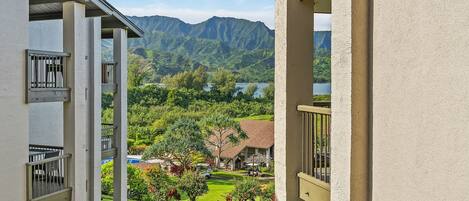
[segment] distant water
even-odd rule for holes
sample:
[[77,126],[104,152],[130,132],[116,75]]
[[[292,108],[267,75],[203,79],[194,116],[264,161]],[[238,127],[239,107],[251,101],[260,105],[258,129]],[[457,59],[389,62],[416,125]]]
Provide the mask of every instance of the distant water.
[[[331,84],[329,83],[317,83],[313,84],[313,91],[314,95],[327,95],[331,94]],[[257,97],[261,97],[263,93],[263,89],[267,87],[270,84],[268,83],[253,83],[256,84],[258,88],[254,96]],[[251,83],[238,83],[236,84],[237,92],[242,91],[240,92],[245,92],[247,88],[247,86]],[[208,84],[207,88],[206,86],[204,90],[208,91],[212,88],[211,84]]]

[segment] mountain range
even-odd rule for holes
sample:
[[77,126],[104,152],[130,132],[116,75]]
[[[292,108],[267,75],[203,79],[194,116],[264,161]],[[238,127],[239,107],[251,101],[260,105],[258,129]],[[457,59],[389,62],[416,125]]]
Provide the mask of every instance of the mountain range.
[[[176,18],[161,16],[154,16],[138,17],[133,16],[128,17],[146,33],[142,39],[129,39],[129,47],[133,53],[150,60],[154,63],[155,76],[153,81],[158,82],[162,76],[174,74],[183,71],[203,67],[207,68],[210,73],[219,68],[225,68],[239,74],[239,82],[267,82],[273,80],[274,72],[274,50],[275,32],[269,28],[263,23],[228,17],[213,17],[203,22],[196,24],[190,24]],[[328,30],[314,33],[314,49],[330,53],[331,43],[331,34]]]

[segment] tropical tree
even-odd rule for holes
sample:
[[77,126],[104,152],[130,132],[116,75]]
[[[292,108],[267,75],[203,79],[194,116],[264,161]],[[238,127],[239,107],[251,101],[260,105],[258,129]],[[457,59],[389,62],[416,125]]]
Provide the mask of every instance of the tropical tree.
[[129,54],[128,69],[128,88],[141,86],[146,79],[148,79],[152,72],[151,73],[152,67],[152,63],[140,56],[133,54]]
[[232,118],[226,115],[222,114],[213,114],[201,120],[201,124],[203,129],[204,137],[208,145],[215,149],[216,155],[216,167],[220,168],[220,160],[221,154],[226,150],[226,145],[230,144],[234,145],[239,143],[239,142],[248,138],[247,134],[242,130],[239,123]]
[[193,156],[196,154],[211,155],[205,144],[199,127],[195,121],[191,119],[183,118],[178,120],[168,128],[163,135],[163,139],[157,143],[154,144],[145,150],[143,157],[144,160],[155,158],[164,160],[170,163],[171,165],[176,166],[180,165],[185,170],[190,169],[193,160]]
[[170,89],[186,89],[203,90],[207,83],[207,80],[208,76],[205,69],[206,68],[200,67],[193,71],[187,71],[178,73],[172,76],[170,75],[165,76],[162,80],[166,87]]
[[208,192],[208,186],[205,177],[201,175],[197,172],[191,171],[186,171],[179,180],[179,187],[182,191],[186,192],[187,195],[190,199],[190,201],[196,201],[196,198]]
[[216,93],[225,98],[231,98],[236,90],[236,76],[231,72],[227,70],[222,69],[218,69],[213,75],[211,80],[212,84],[212,91]]
[[256,179],[250,178],[246,178],[237,183],[233,192],[232,191],[232,196],[235,200],[242,201],[255,201],[256,197],[260,195],[262,191],[259,183]]

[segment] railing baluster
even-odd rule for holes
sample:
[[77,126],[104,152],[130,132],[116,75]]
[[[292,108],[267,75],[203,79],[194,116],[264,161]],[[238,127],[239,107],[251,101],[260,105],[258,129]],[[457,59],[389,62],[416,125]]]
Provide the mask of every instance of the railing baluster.
[[302,151],[301,155],[302,161],[302,172],[303,172],[319,180],[329,183],[330,181],[330,153],[331,147],[330,140],[330,117],[331,113],[329,108],[321,108],[309,106],[298,106],[298,111],[300,111],[302,119],[301,124],[302,128],[300,130],[302,134],[301,138],[302,142],[301,147]]

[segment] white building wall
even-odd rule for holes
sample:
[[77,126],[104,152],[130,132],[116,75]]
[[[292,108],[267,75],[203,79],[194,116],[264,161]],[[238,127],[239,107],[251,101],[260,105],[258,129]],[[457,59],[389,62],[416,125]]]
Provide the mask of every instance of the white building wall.
[[0,87],[0,151],[1,155],[0,170],[0,200],[11,201],[21,201],[26,200],[26,164],[28,161],[28,106],[25,102],[25,51],[28,47],[28,0],[2,0],[0,4]]
[[[30,122],[29,134],[30,138],[30,144],[50,145],[57,146],[63,146],[63,102],[54,102],[52,103],[37,103],[29,104],[30,108],[29,114]],[[62,52],[63,50],[63,24],[62,20],[50,20],[46,21],[35,21],[29,23],[29,49]]]

